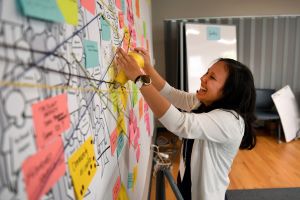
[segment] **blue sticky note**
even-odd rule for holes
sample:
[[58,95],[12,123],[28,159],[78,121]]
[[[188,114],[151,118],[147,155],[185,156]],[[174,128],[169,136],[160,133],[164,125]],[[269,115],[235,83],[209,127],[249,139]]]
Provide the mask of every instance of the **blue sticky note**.
[[128,181],[127,188],[129,189],[133,188],[133,173],[128,173]]
[[125,0],[121,0],[122,10],[122,11],[125,16],[126,11],[126,7]]
[[117,152],[117,156],[118,158],[121,153],[124,146],[124,138],[123,133],[121,133],[118,138]]
[[220,40],[220,27],[212,26],[208,26],[207,29],[207,40]]
[[99,66],[99,57],[98,46],[97,42],[88,40],[84,40],[83,42],[84,48],[85,58],[85,62],[86,68],[90,68],[92,67]]
[[52,21],[57,22],[64,22],[64,18],[56,2],[56,0],[17,0],[18,6],[20,9],[23,15],[44,20]]
[[105,19],[101,18],[101,31],[102,39],[106,41],[110,41],[111,39],[111,28],[110,26]]

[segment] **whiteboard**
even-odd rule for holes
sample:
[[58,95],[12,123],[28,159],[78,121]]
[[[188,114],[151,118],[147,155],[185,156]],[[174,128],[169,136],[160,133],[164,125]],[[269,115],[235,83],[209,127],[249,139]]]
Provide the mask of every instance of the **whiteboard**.
[[143,199],[148,192],[152,160],[150,149],[153,132],[153,115],[138,89],[132,82],[128,82],[124,87],[114,88],[117,69],[114,63],[115,49],[120,46],[124,48],[139,46],[149,50],[152,56],[151,5],[149,0],[75,0],[0,0],[0,147],[0,199],[117,199]]
[[187,63],[188,85],[188,91],[194,93],[199,89],[200,85],[200,77],[206,73],[208,68],[212,65],[215,60],[221,57],[228,58],[237,59],[237,48],[236,31],[236,27],[232,25],[215,25],[205,24],[191,23],[187,23],[185,26],[186,43]]
[[287,142],[289,142],[295,138],[300,130],[300,118],[299,107],[298,107],[296,98],[289,85],[287,85],[279,90],[273,94],[272,93],[272,98],[279,114],[284,133],[286,141]]

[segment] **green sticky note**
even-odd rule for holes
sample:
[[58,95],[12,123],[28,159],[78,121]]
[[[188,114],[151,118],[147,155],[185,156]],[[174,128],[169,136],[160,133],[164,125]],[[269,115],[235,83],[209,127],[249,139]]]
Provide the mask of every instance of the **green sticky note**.
[[218,27],[208,26],[207,29],[207,40],[220,40],[220,27]]
[[111,39],[111,31],[110,27],[111,28],[110,26],[105,19],[101,18],[101,31],[102,39],[106,41],[110,41]]
[[56,0],[17,0],[18,6],[21,10],[22,14],[26,16],[40,19],[45,20],[57,22],[64,22],[64,20],[63,16],[60,11],[56,2]]
[[134,107],[137,103],[138,99],[138,94],[139,90],[137,86],[134,84],[132,84],[132,99],[133,105]]
[[[78,25],[78,1],[76,0],[57,0],[58,6],[64,17],[65,21],[69,24],[74,25]],[[44,0],[45,1],[47,0]]]
[[86,68],[90,68],[92,67],[99,66],[99,57],[98,46],[97,42],[88,40],[84,40],[83,43],[84,47],[85,59],[85,64]]

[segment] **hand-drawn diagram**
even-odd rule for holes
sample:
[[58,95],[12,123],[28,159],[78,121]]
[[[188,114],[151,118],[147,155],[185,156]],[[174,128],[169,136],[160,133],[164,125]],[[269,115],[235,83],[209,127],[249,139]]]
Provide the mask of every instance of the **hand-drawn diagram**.
[[[140,13],[140,5],[149,5],[145,0],[90,0],[90,5],[95,5],[95,13],[91,13],[83,3],[78,5],[78,24],[74,26],[66,23],[60,23],[24,16],[18,8],[24,0],[8,1],[0,0],[0,145],[0,199],[115,199],[121,196],[125,196],[129,199],[142,199],[142,194],[138,187],[144,188],[150,152],[151,134],[153,130],[149,131],[152,115],[133,83],[128,82],[124,87],[114,88],[114,78],[116,74],[116,67],[114,63],[115,51],[117,47],[127,48],[143,44],[145,40],[151,40],[151,35],[145,35],[145,22]],[[82,190],[76,192],[74,186],[76,181],[70,172],[77,173],[76,167],[80,168],[80,176],[86,169],[89,176],[91,168],[96,167],[96,173],[90,182],[83,181]],[[30,181],[45,180],[36,188],[30,188]],[[90,53],[87,48],[97,48],[98,57],[92,57],[92,49]],[[76,153],[81,155],[77,158],[71,166],[68,161]],[[92,41],[97,45],[86,47],[87,41]],[[58,154],[52,160],[50,148]],[[35,104],[40,117],[32,111]],[[82,157],[91,155],[89,151],[94,151],[95,157]],[[28,159],[36,160],[35,163],[28,164]],[[94,158],[95,165],[84,165],[91,162]],[[37,129],[37,122],[41,127],[41,134]],[[52,144],[64,144],[62,148]],[[30,170],[34,170],[37,174],[29,174]],[[65,168],[61,166],[61,162],[65,162]],[[30,196],[29,191],[33,191],[34,196]],[[86,67],[92,64],[97,63],[92,67]],[[93,145],[92,149],[85,145]],[[85,144],[89,140],[92,144]],[[134,31],[135,38],[131,37]],[[79,149],[88,149],[78,152]],[[84,195],[79,193],[85,191]]]

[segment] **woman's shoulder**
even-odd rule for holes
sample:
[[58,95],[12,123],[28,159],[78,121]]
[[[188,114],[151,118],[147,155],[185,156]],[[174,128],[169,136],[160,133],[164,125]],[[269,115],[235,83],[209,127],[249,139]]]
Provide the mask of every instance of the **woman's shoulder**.
[[233,121],[236,121],[239,126],[244,126],[244,121],[243,117],[236,112],[236,111],[228,109],[224,109],[218,108],[220,109],[215,109],[209,112],[209,115],[213,116],[217,119],[224,122],[224,123],[229,122],[232,124]]

